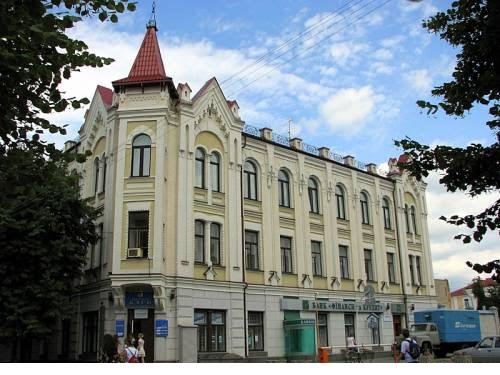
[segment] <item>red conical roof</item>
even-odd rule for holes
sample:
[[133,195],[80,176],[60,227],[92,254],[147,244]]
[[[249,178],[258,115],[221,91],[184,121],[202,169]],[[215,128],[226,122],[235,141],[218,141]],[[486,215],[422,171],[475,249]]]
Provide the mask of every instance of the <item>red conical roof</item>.
[[166,76],[156,34],[156,27],[153,25],[148,25],[147,31],[137,55],[127,78],[124,78],[113,82],[113,86],[160,82],[171,79]]

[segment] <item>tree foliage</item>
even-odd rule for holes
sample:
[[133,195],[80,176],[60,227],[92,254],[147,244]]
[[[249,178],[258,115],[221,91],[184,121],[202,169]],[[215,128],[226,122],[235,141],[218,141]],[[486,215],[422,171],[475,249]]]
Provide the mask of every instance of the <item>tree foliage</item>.
[[[102,21],[118,22],[118,14],[135,10],[135,3],[127,0],[1,0],[0,5],[0,258],[0,273],[3,277],[0,286],[0,337],[2,341],[41,337],[48,334],[57,320],[64,315],[75,281],[80,275],[88,246],[97,240],[93,222],[98,213],[79,199],[77,176],[67,176],[65,158],[54,146],[43,141],[43,132],[66,134],[65,125],[52,123],[44,117],[51,112],[61,112],[70,108],[77,108],[89,102],[86,98],[77,98],[60,90],[61,82],[83,67],[99,67],[111,63],[112,59],[97,56],[90,52],[85,42],[71,38],[65,33],[83,19],[96,18]],[[83,161],[86,155],[80,155],[79,161]]]
[[[417,101],[417,105],[426,110],[429,115],[441,110],[448,115],[462,117],[476,106],[484,106],[488,108],[490,118],[486,123],[492,133],[491,143],[487,145],[475,143],[463,148],[438,145],[433,148],[408,138],[396,142],[409,157],[409,161],[401,166],[418,179],[428,176],[430,171],[442,171],[445,175],[438,181],[451,192],[464,191],[472,197],[489,192],[499,192],[500,186],[500,52],[497,45],[500,38],[500,2],[489,0],[459,0],[452,3],[451,8],[444,12],[440,12],[423,22],[423,27],[458,49],[457,62],[450,82],[446,82],[432,90],[432,95],[442,99],[436,104],[421,100]],[[460,239],[465,243],[480,242],[488,231],[500,231],[500,198],[480,213],[472,213],[465,216],[454,215],[448,218],[442,216],[441,219],[451,224],[470,229],[471,233],[456,234],[455,239]],[[492,262],[484,265],[477,265],[474,269],[479,270],[479,266],[484,270],[492,268],[496,273],[493,277],[500,282],[500,268],[498,263]]]
[[69,306],[68,300],[74,291],[75,280],[80,277],[89,244],[96,243],[97,237],[93,222],[99,213],[79,198],[78,175],[67,175],[67,167],[64,161],[52,161],[45,158],[38,152],[11,147],[6,154],[0,156],[0,186],[5,187],[0,195],[0,274],[3,275],[0,285],[0,337],[2,341],[8,340],[41,337],[49,333],[58,319],[65,314],[64,306]]
[[485,287],[482,285],[480,277],[478,277],[473,279],[472,288],[473,295],[477,298],[477,309],[482,310],[484,306],[487,310],[491,307],[495,307],[500,310],[500,285],[493,286],[487,287],[485,293]]
[[135,3],[123,0],[1,0],[0,8],[0,153],[4,153],[7,147],[18,144],[23,144],[28,147],[36,146],[40,150],[50,153],[56,151],[53,144],[42,144],[40,136],[44,132],[66,134],[65,127],[49,121],[43,116],[54,111],[61,112],[69,108],[77,108],[90,102],[85,98],[66,97],[59,87],[63,79],[67,79],[82,67],[100,67],[111,63],[113,59],[100,57],[88,51],[87,45],[82,41],[72,39],[64,33],[85,17],[96,17],[102,21],[118,22],[118,13],[135,10]]

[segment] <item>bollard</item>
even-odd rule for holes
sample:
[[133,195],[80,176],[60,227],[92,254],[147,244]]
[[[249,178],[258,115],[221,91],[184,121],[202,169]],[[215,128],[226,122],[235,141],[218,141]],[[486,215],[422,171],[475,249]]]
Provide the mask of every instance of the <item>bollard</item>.
[[331,350],[329,347],[321,347],[318,349],[319,353],[319,362],[322,363],[328,363],[329,361],[329,354]]

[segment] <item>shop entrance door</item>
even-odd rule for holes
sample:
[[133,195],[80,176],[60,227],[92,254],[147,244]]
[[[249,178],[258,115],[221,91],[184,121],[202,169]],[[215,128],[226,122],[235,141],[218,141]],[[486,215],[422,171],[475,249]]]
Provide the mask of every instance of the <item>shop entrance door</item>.
[[144,347],[146,355],[145,362],[154,362],[154,309],[128,309],[128,316],[127,329],[128,335],[131,335],[135,338],[137,346],[138,334],[141,333],[144,335],[145,346]]
[[401,320],[401,315],[397,314],[393,314],[393,326],[394,338],[396,339],[402,333]]

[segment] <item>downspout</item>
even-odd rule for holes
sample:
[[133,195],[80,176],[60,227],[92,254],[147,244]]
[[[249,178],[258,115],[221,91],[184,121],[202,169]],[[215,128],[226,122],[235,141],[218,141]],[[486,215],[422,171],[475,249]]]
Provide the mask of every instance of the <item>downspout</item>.
[[[243,177],[244,163],[242,159],[242,165],[240,171],[240,201],[241,221],[242,255],[242,282],[244,286],[243,291],[243,301],[244,323],[244,338],[245,358],[249,357],[248,356],[248,350],[247,327],[247,320],[246,293],[248,286],[246,279],[245,249],[245,244],[244,237],[245,233],[244,228],[244,201],[243,194],[244,196],[243,181]],[[245,142],[242,142],[242,150],[246,145],[246,138],[242,133],[242,138]]]
[[400,277],[403,297],[403,301],[405,310],[404,318],[405,316],[405,327],[409,329],[408,320],[407,294],[405,292],[405,286],[403,278],[403,272],[401,252],[401,246],[399,232],[398,219],[396,203],[396,182],[394,179],[393,182],[394,187],[393,194],[394,209],[395,217],[395,226],[397,239],[398,253],[400,269]]

